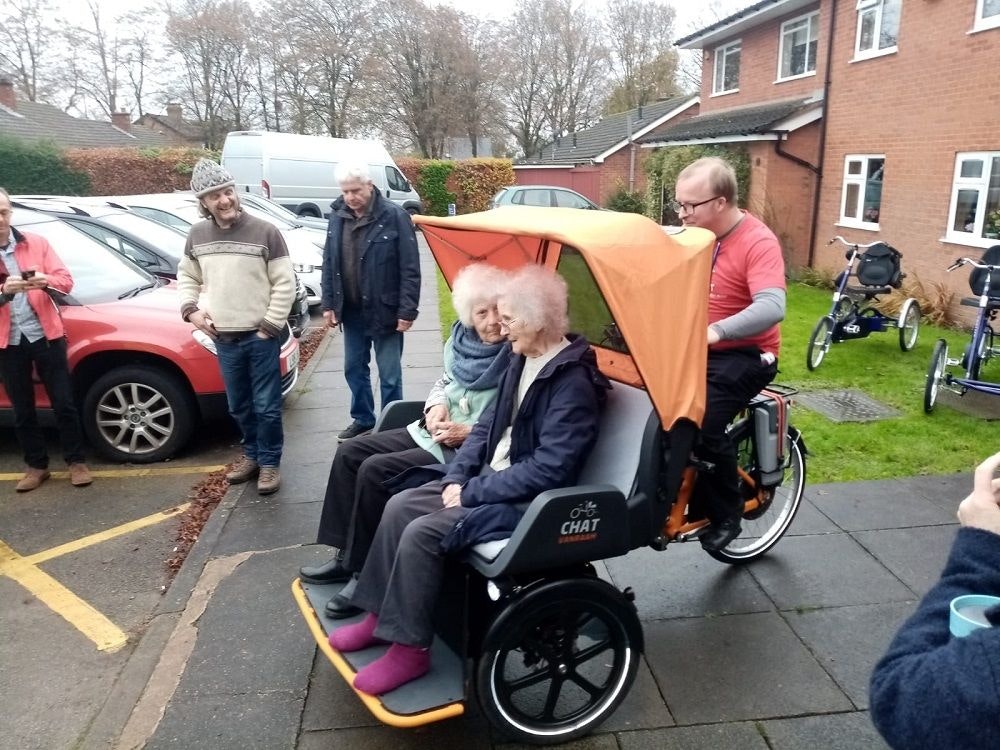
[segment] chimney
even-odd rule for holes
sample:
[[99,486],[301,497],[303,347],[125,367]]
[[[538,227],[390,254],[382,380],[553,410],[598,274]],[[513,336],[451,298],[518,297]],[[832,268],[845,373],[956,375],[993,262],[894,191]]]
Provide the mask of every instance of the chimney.
[[17,110],[17,105],[16,91],[12,81],[7,75],[0,75],[0,104],[11,110]]
[[183,109],[181,104],[174,102],[166,104],[167,120],[174,124],[182,124],[182,113]]
[[129,112],[116,112],[111,115],[112,124],[119,129],[127,133],[131,133],[131,117]]

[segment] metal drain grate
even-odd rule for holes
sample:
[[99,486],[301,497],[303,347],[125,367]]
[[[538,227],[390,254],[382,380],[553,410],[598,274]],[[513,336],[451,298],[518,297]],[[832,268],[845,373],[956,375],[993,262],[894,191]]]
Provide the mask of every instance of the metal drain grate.
[[876,401],[860,391],[847,389],[849,390],[833,390],[801,392],[795,396],[795,402],[821,414],[836,422],[867,422],[896,417],[902,415],[898,410]]

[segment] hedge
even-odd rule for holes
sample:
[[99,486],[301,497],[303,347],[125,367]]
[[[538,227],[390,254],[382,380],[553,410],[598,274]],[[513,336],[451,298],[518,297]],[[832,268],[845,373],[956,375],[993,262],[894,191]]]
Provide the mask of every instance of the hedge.
[[662,190],[666,187],[670,196],[677,177],[683,168],[700,158],[708,156],[722,157],[732,165],[736,173],[740,206],[745,208],[750,186],[751,165],[749,156],[745,148],[709,145],[693,145],[657,149],[647,160],[644,166],[648,177],[646,200],[646,215],[660,223],[668,223],[677,218],[673,212],[661,203]]
[[91,187],[88,175],[77,169],[67,160],[62,152],[51,142],[41,141],[30,142],[11,137],[0,137],[0,163],[3,167],[0,185],[12,194],[26,194],[87,195]]
[[66,153],[66,160],[75,171],[84,173],[89,177],[92,195],[125,195],[168,192],[189,189],[192,169],[198,159],[204,157],[219,160],[219,153],[193,148],[178,147],[159,149],[108,148],[104,149],[81,149],[71,150]]
[[516,183],[511,160],[505,159],[481,158],[453,161],[409,158],[403,157],[395,159],[397,164],[423,199],[425,214],[442,216],[448,214],[448,203],[454,203],[458,214],[487,210],[493,195],[501,188]]

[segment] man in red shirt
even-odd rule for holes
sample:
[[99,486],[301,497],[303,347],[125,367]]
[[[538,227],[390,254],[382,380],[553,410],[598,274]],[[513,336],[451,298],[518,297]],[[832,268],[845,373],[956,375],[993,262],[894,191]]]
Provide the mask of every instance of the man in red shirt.
[[698,495],[705,498],[705,511],[712,524],[699,536],[704,549],[721,550],[739,536],[743,504],[738,485],[736,448],[726,433],[726,426],[756,393],[772,381],[777,372],[780,337],[779,324],[785,315],[785,272],[782,251],[776,236],[763,222],[737,207],[737,179],[731,166],[721,158],[709,157],[696,160],[678,175],[673,206],[685,226],[696,226],[712,231],[717,239],[713,254],[709,304],[707,409],[702,425],[699,457],[716,465],[715,473],[702,473]]

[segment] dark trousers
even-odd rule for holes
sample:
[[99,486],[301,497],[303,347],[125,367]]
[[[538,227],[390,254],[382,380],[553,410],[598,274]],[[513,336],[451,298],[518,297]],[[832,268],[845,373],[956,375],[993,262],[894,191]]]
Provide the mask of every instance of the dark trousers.
[[401,359],[403,348],[403,334],[395,330],[382,335],[372,337],[365,334],[365,319],[361,309],[344,306],[342,313],[344,340],[344,360],[345,378],[351,392],[350,414],[353,420],[364,426],[371,427],[376,421],[370,370],[371,351],[374,350],[379,376],[380,408],[384,408],[390,402],[402,399],[402,372]]
[[78,412],[73,397],[67,358],[67,346],[65,338],[49,340],[43,338],[31,343],[23,335],[18,343],[0,350],[5,387],[13,407],[15,420],[15,432],[28,466],[37,469],[48,469],[49,462],[44,435],[37,418],[32,366],[34,366],[49,398],[55,416],[64,458],[67,464],[84,461],[82,434]]
[[351,603],[379,616],[375,635],[385,640],[411,646],[428,647],[433,639],[433,613],[443,581],[445,558],[439,549],[441,541],[468,510],[461,506],[444,509],[442,498],[443,482],[437,481],[393,495],[388,502]]
[[438,463],[432,454],[417,446],[407,429],[401,428],[354,438],[343,442],[336,452],[327,483],[317,542],[339,548],[345,552],[344,565],[348,570],[360,571],[363,566],[383,513],[391,494],[384,486],[384,482],[409,468]]
[[706,515],[713,524],[742,515],[742,503],[738,483],[736,446],[726,433],[726,427],[757,393],[773,380],[777,372],[777,363],[767,364],[761,361],[759,350],[738,350],[710,351],[708,356],[706,413],[702,425],[699,443],[695,450],[697,456],[716,465],[714,473],[702,472],[698,479],[697,497],[703,502]]

